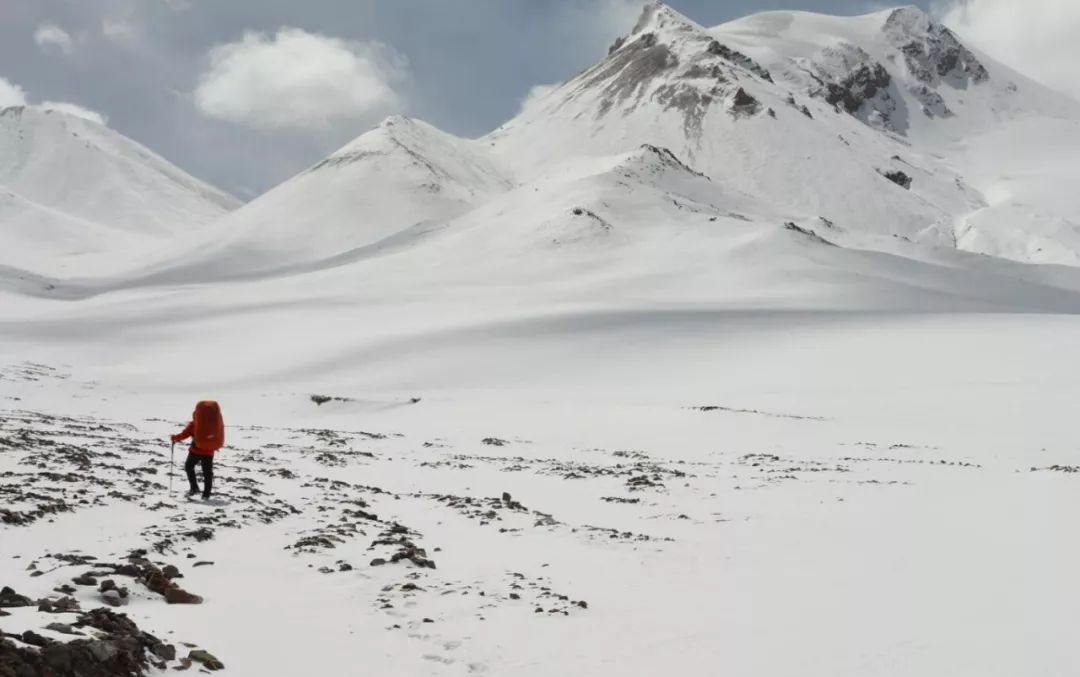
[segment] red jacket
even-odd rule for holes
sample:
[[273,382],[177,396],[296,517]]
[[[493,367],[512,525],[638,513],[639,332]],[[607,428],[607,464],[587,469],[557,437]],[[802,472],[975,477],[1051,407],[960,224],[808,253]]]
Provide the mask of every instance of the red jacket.
[[[186,439],[193,437],[194,433],[194,421],[188,423],[181,433],[172,436],[171,439],[174,442],[180,442]],[[194,441],[190,447],[190,453],[197,455],[208,456],[214,456],[216,450],[207,450],[201,449]]]

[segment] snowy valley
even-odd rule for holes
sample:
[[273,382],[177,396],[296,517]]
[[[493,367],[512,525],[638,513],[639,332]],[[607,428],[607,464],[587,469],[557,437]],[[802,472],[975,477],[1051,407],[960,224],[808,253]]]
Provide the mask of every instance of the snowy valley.
[[[170,674],[177,668],[241,675],[656,675],[680,672],[750,675],[1074,675],[1080,665],[1072,650],[1080,552],[1063,534],[1076,507],[1080,446],[1073,428],[1080,318],[1080,104],[979,53],[917,7],[847,17],[771,11],[710,28],[653,1],[604,59],[529,103],[519,115],[479,139],[458,138],[422,121],[396,115],[267,193],[244,205],[95,122],[25,107],[0,110],[0,587],[0,674]],[[184,501],[183,450],[167,442],[200,398],[221,401],[228,429],[210,502]]]

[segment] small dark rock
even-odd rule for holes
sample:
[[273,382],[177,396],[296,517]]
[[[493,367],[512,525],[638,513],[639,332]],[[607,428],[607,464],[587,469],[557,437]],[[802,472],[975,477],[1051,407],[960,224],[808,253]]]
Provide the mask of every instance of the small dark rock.
[[125,597],[121,596],[119,590],[114,589],[110,589],[101,594],[101,599],[107,604],[114,607],[118,607],[128,603]]
[[913,182],[912,178],[902,171],[897,170],[893,171],[881,172],[885,178],[902,187],[909,190]]

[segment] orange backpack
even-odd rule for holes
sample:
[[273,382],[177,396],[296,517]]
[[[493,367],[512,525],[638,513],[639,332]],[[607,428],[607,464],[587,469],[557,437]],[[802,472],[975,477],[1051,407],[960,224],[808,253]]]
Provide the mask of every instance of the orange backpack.
[[195,446],[206,452],[215,452],[224,446],[224,425],[219,404],[214,401],[202,401],[197,404],[193,414],[193,436]]

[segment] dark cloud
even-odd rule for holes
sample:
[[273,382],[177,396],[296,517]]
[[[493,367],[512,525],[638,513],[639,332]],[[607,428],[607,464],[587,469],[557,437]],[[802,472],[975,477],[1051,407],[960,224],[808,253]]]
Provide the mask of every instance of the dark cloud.
[[[470,136],[483,134],[513,115],[532,87],[564,80],[603,56],[612,39],[630,29],[643,0],[158,0],[14,0],[0,7],[0,76],[23,88],[31,99],[69,102],[104,114],[112,127],[144,144],[194,174],[243,197],[250,197],[314,162],[378,121],[358,116],[321,129],[261,130],[200,114],[194,94],[208,66],[208,54],[216,46],[239,41],[246,31],[274,35],[286,27],[359,45],[378,43],[407,59],[406,76],[394,82],[401,112],[419,117],[453,133]],[[672,0],[669,4],[707,26],[757,11],[792,8],[854,15],[872,8],[867,2],[847,0]],[[34,35],[42,25],[55,27],[70,37],[70,49],[42,49]]]

